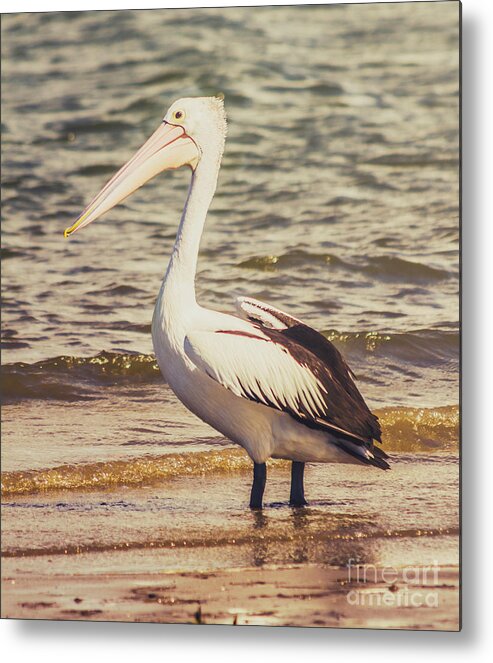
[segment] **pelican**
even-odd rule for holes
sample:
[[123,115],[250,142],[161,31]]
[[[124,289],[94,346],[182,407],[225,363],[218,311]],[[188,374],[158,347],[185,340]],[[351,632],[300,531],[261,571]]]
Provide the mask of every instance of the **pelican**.
[[178,398],[188,409],[223,435],[244,448],[253,462],[253,480],[250,497],[250,508],[262,509],[266,477],[266,462],[270,457],[291,460],[290,504],[297,507],[306,505],[304,490],[304,468],[306,462],[353,463],[388,469],[387,454],[374,444],[381,441],[381,429],[377,418],[369,409],[353,381],[354,375],[335,346],[320,333],[289,314],[249,297],[241,297],[236,302],[237,316],[203,308],[196,300],[195,281],[200,241],[207,213],[215,192],[226,136],[226,116],[222,98],[182,98],[173,103],[157,129],[137,152],[108,182],[64,233],[67,237],[92,223],[160,172],[187,166],[191,169],[191,181],[172,253],[159,293],[152,320],[153,347],[163,377]]

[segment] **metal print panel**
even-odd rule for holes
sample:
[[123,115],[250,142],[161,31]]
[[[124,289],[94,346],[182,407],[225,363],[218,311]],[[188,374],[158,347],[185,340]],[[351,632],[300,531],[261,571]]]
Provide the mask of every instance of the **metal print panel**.
[[2,15],[2,400],[2,617],[210,624],[459,630],[459,53],[460,5],[456,2],[14,14]]

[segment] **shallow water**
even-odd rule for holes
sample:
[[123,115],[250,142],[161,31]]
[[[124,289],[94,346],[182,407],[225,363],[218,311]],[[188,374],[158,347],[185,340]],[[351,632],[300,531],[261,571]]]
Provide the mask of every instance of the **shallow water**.
[[[122,545],[139,537],[126,530],[128,513],[146,513],[143,526],[149,533],[160,518],[170,537],[189,539],[191,523],[206,522],[212,539],[216,534],[213,510],[225,528],[223,539],[251,536],[251,515],[244,516],[249,467],[245,456],[179,406],[159,374],[151,353],[150,320],[188,186],[189,171],[164,174],[82,233],[65,242],[62,233],[113,172],[143,143],[175,97],[223,92],[229,117],[229,133],[218,187],[203,238],[197,286],[201,304],[231,310],[233,295],[250,295],[275,304],[323,331],[341,350],[356,373],[361,391],[382,419],[385,448],[395,452],[397,472],[381,473],[358,468],[312,468],[312,494],[323,502],[308,513],[311,527],[321,533],[327,520],[336,533],[361,531],[360,520],[377,518],[374,540],[384,541],[384,532],[423,532],[442,533],[454,550],[457,526],[459,328],[458,117],[458,4],[450,3],[413,4],[40,14],[2,16],[2,313],[3,482],[13,526],[7,549],[15,553],[50,546]],[[268,535],[287,541],[293,535],[292,515],[273,506]],[[353,487],[371,483],[374,499],[367,507],[359,498],[346,510],[340,506],[349,490],[349,476]],[[389,495],[401,498],[404,485],[409,517],[386,512]],[[121,506],[117,493],[101,510],[102,490],[132,491],[131,507]],[[423,511],[414,496],[430,471],[437,474],[433,485],[424,491]],[[207,512],[194,509],[212,490],[214,496]],[[106,518],[112,518],[111,536],[98,540]],[[35,545],[22,538],[34,529],[39,537]],[[185,497],[189,480],[197,493],[188,503]],[[38,527],[41,512],[49,525],[43,533]],[[307,559],[321,559],[315,543]],[[73,512],[56,504],[77,504]],[[347,512],[359,522],[346,525]],[[287,474],[279,469],[286,493]]]
[[311,505],[305,509],[290,509],[286,503],[289,492],[289,473],[287,465],[273,463],[270,467],[264,512],[253,513],[248,510],[249,474],[239,458],[236,467],[227,469],[204,461],[202,473],[198,473],[193,460],[188,468],[183,462],[179,473],[173,458],[170,464],[176,470],[172,477],[141,487],[128,484],[104,489],[54,491],[25,494],[4,494],[3,515],[4,520],[3,555],[10,557],[68,556],[119,551],[131,552],[130,558],[153,549],[160,550],[160,568],[202,568],[310,562],[344,566],[350,557],[363,563],[400,565],[437,563],[449,565],[458,564],[458,508],[452,496],[458,491],[457,456],[448,454],[422,456],[395,454],[392,472],[382,473],[370,469],[363,477],[359,466],[309,465],[306,475],[307,493]]

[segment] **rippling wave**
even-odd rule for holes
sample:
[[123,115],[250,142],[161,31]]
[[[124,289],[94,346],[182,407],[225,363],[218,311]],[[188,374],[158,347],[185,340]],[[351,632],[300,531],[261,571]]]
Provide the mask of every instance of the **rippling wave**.
[[92,387],[118,383],[147,382],[157,380],[161,375],[156,361],[153,355],[102,352],[95,356],[87,358],[62,356],[30,364],[20,362],[4,366],[1,374],[2,398],[4,402],[33,398],[73,401],[90,397]]
[[[102,352],[92,357],[62,356],[33,363],[19,362],[3,366],[1,376],[1,393],[3,402],[34,398],[70,401],[90,397],[90,387],[131,382],[142,383],[157,382],[160,378],[160,372],[154,356],[149,354]],[[407,334],[372,332],[341,332],[331,330],[324,332],[326,337],[343,350],[354,355],[371,353],[378,354],[416,365],[422,363],[431,364],[457,361],[460,340],[457,332],[423,330]]]
[[[74,464],[38,470],[2,472],[2,496],[28,494],[56,490],[81,490],[145,484],[178,477],[251,472],[251,462],[243,450],[235,448],[210,451],[186,452],[103,462]],[[397,408],[387,408],[377,412],[382,424],[384,444],[386,451],[411,452],[456,452],[458,447],[459,419],[458,407],[451,406],[435,409]],[[285,461],[274,461],[279,466],[289,466]]]
[[230,472],[246,472],[251,470],[251,462],[242,449],[220,450],[221,451],[168,454],[158,457],[144,457],[135,459],[61,466],[38,471],[19,471],[2,473],[2,492],[4,496],[38,493],[43,491],[97,489],[128,485],[140,485],[182,476],[200,476],[206,474],[218,474]]
[[392,256],[376,256],[367,261],[359,261],[346,262],[336,255],[328,253],[324,254],[309,252],[302,250],[294,250],[284,254],[278,255],[256,256],[240,263],[239,267],[264,271],[274,271],[311,265],[326,264],[336,269],[348,271],[352,274],[356,273],[384,280],[394,280],[409,283],[429,283],[449,278],[453,275],[446,270],[415,261]]

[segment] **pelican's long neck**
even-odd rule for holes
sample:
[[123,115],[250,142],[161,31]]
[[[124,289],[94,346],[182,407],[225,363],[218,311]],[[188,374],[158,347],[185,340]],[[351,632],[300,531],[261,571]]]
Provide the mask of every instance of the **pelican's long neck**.
[[203,155],[192,176],[187,199],[182,215],[173,250],[166,274],[162,286],[161,295],[185,306],[195,304],[195,280],[200,242],[207,213],[215,192],[221,160],[222,149],[218,147],[217,151],[213,148]]

